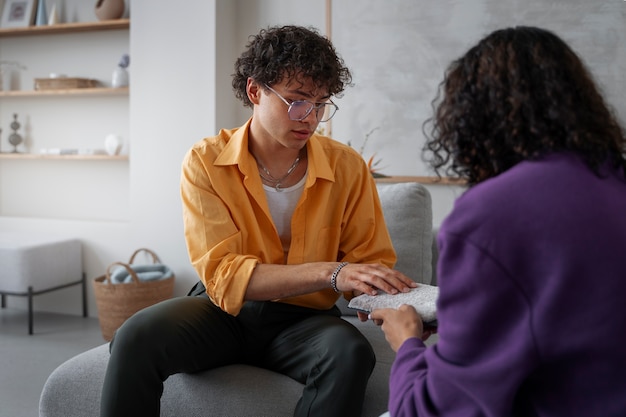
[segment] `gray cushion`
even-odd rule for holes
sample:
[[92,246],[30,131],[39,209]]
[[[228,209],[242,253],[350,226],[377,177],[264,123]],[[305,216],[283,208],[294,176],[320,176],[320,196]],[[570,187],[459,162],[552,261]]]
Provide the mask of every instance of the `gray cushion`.
[[431,284],[432,274],[432,205],[430,193],[423,185],[413,182],[405,182],[403,183],[378,183],[377,187],[385,219],[398,259],[395,268],[419,283]]
[[99,415],[101,393],[105,372],[109,357],[108,344],[104,344],[80,354],[68,360],[54,370],[47,380],[41,394],[39,407],[40,411],[40,417],[91,417]]

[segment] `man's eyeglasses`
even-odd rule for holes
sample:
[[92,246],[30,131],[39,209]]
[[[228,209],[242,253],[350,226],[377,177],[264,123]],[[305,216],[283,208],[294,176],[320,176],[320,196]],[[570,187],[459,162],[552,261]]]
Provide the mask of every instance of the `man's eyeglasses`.
[[266,84],[265,87],[268,89],[281,99],[284,103],[288,105],[288,115],[290,120],[299,121],[303,120],[314,110],[318,122],[325,122],[331,119],[339,108],[331,101],[317,104],[306,100],[296,100],[290,102],[273,89]]

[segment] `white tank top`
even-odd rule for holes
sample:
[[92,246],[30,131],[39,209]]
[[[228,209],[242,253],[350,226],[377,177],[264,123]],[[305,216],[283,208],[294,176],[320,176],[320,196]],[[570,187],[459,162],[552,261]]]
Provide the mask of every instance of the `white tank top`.
[[293,213],[302,193],[307,175],[305,174],[302,179],[296,184],[287,188],[283,188],[279,191],[271,186],[263,185],[272,218],[281,240],[284,251],[286,255],[290,247],[291,237],[291,220]]

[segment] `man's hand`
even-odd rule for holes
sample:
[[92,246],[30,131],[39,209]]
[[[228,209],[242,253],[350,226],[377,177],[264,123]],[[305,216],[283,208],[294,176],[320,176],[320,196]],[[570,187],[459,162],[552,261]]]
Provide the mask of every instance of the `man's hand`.
[[423,323],[421,318],[413,306],[403,305],[396,309],[379,309],[372,311],[369,317],[377,324],[381,324],[381,328],[385,335],[386,339],[393,350],[397,352],[400,347],[407,339],[415,337],[425,340],[430,336],[430,332],[425,333],[423,327]]
[[[246,290],[244,300],[266,301],[303,295],[330,288],[330,277],[339,264],[335,262],[314,262],[294,265],[265,264],[260,263],[255,266]],[[355,264],[344,265],[336,276],[336,287],[341,292],[352,292],[356,295],[363,293],[375,296],[380,290],[392,294],[407,292],[418,285],[415,282],[400,272],[379,264]]]
[[350,263],[341,269],[337,277],[336,286],[341,291],[353,291],[354,294],[365,293],[371,295],[375,295],[381,290],[390,294],[396,294],[400,292],[408,292],[412,288],[417,287],[417,283],[399,271],[391,269],[381,264],[364,264]]

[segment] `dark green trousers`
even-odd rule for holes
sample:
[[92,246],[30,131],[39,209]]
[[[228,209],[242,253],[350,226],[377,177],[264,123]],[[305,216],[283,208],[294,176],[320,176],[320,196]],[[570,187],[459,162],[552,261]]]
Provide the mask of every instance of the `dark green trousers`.
[[174,373],[190,373],[236,363],[249,364],[269,369],[289,376],[305,385],[302,395],[293,416],[345,417],[360,416],[367,382],[375,364],[374,352],[366,338],[351,324],[341,319],[337,307],[322,311],[273,302],[246,302],[238,316],[231,316],[217,307],[205,296],[189,296],[171,299],[142,310],[130,318],[118,329],[110,346],[111,354],[106,373],[102,394],[101,417],[148,416],[159,416],[163,381]]

